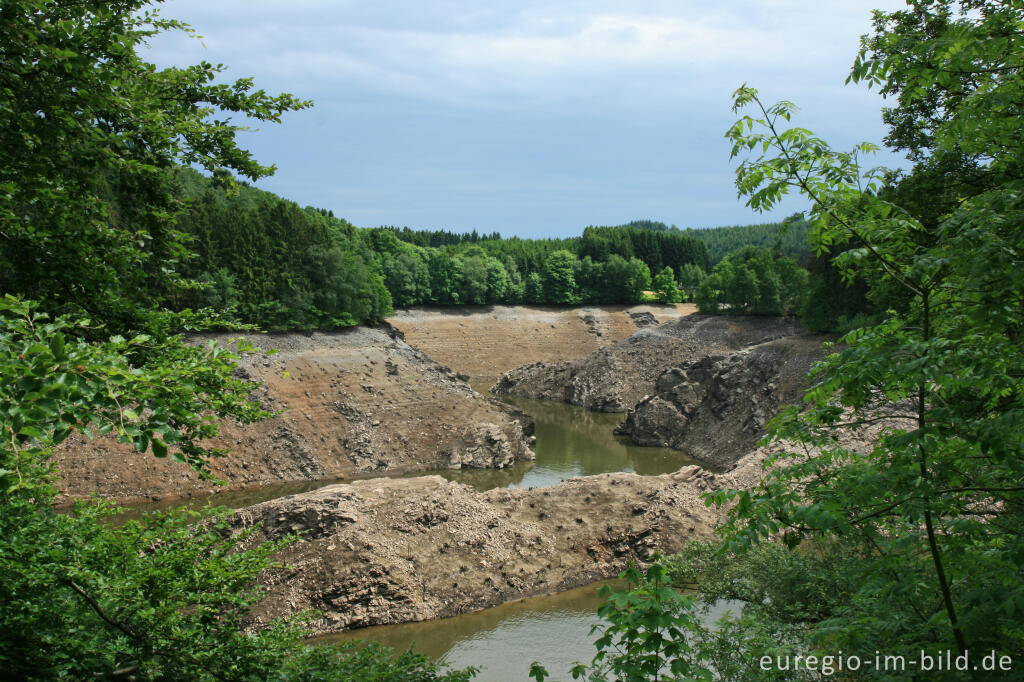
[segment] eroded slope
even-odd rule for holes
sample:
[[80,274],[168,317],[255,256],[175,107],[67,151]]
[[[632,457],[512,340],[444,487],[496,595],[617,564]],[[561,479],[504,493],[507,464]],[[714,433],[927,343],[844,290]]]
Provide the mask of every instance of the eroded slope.
[[185,497],[221,489],[233,489],[304,480],[331,480],[389,472],[405,472],[468,467],[508,467],[515,460],[531,459],[532,419],[508,406],[478,394],[448,370],[405,343],[397,332],[388,328],[357,328],[333,333],[258,335],[249,338],[259,347],[279,349],[277,356],[250,355],[241,362],[238,374],[264,382],[258,396],[269,409],[285,411],[279,416],[250,426],[224,422],[221,437],[211,444],[231,449],[230,456],[213,461],[212,472],[229,483],[225,488],[214,487],[180,464],[136,453],[132,448],[105,438],[94,442],[70,439],[57,453],[64,496],[81,496],[95,492],[124,501]]
[[671,305],[612,305],[569,308],[537,306],[466,306],[455,308],[412,308],[396,311],[389,322],[402,331],[409,343],[439,362],[469,376],[475,381],[494,381],[505,372],[527,363],[559,361],[583,356],[599,348],[627,337],[638,329],[693,313],[695,306],[688,304]]

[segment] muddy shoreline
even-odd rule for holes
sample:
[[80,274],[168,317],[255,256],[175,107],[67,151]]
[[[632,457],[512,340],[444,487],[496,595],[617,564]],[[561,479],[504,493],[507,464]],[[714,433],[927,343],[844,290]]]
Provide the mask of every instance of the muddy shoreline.
[[686,452],[711,469],[728,469],[750,451],[764,434],[767,423],[787,404],[798,403],[807,387],[806,377],[814,363],[823,358],[822,344],[830,338],[806,332],[797,322],[780,318],[690,315],[642,330],[580,358],[552,363],[534,363],[506,372],[492,388],[493,393],[538,399],[560,401],[602,412],[622,413],[625,419],[615,432],[628,436],[636,445],[669,447]]
[[273,619],[311,608],[324,615],[311,623],[314,633],[323,634],[368,626],[443,618],[531,596],[551,594],[618,575],[631,562],[646,563],[658,552],[678,552],[689,539],[710,537],[722,514],[703,505],[702,494],[717,486],[751,486],[760,474],[759,461],[752,459],[726,476],[716,476],[693,466],[668,475],[605,474],[574,479],[546,488],[478,491],[433,475],[407,479],[375,479],[328,487],[239,510],[233,519],[236,531],[259,526],[253,542],[278,539],[292,533],[301,533],[303,539],[277,554],[284,567],[267,572],[262,581],[269,589],[268,597],[256,607],[251,625],[257,628]]

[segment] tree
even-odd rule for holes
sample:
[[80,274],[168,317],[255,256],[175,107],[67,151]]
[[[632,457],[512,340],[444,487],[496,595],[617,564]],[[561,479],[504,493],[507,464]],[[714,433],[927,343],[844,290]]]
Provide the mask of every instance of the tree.
[[[712,680],[712,673],[702,665],[704,654],[694,651],[688,639],[699,628],[693,613],[693,598],[682,596],[667,585],[665,567],[655,562],[644,574],[632,564],[619,578],[627,580],[627,590],[616,590],[604,585],[599,592],[605,599],[597,612],[606,624],[591,629],[601,633],[595,644],[597,651],[590,665],[576,664],[570,672],[574,679],[584,678],[593,682],[620,680],[624,682],[645,682],[651,680]],[[540,663],[534,662],[530,668],[530,677],[541,682],[550,675]]]
[[526,278],[524,284],[524,299],[526,303],[536,304],[544,302],[544,295],[541,277],[539,273],[535,272],[531,272]]
[[558,304],[573,303],[576,299],[576,284],[574,278],[574,271],[575,257],[571,252],[564,250],[559,250],[551,253],[544,262],[544,268],[540,274],[545,302]]
[[390,292],[394,305],[404,307],[419,305],[427,301],[430,295],[430,283],[428,265],[417,250],[403,251],[392,257],[386,256],[384,260],[383,268],[385,276],[385,284]]
[[[72,432],[108,434],[158,457],[172,456],[206,473],[207,458],[219,453],[204,446],[223,417],[248,422],[268,415],[249,395],[254,385],[234,377],[239,353],[253,351],[248,345],[186,344],[179,331],[232,321],[183,310],[170,314],[161,305],[195,288],[175,268],[189,258],[188,241],[172,222],[182,205],[180,162],[257,177],[271,172],[234,143],[237,125],[213,118],[217,110],[275,122],[283,112],[307,106],[289,95],[269,96],[245,78],[230,85],[211,84],[221,68],[208,65],[157,70],[138,56],[135,49],[154,33],[186,27],[148,12],[144,0],[113,3],[4,0],[0,16],[0,288],[38,298],[36,303],[8,295],[0,299],[0,670],[14,679],[319,679],[436,679],[440,669],[420,657],[405,655],[393,662],[383,652],[320,651],[303,648],[299,626],[279,623],[252,635],[240,629],[251,605],[261,596],[254,579],[269,563],[275,544],[242,552],[215,518],[198,527],[187,513],[174,513],[118,528],[109,522],[110,505],[88,504],[67,515],[54,513],[52,449]],[[230,294],[229,278],[221,277],[222,294]]]
[[699,266],[691,264],[687,264],[680,269],[679,280],[679,285],[685,293],[686,297],[690,300],[694,300],[697,289],[707,276],[704,270]]
[[746,246],[731,253],[714,268],[711,275],[702,281],[696,295],[699,310],[703,313],[717,313],[721,304],[729,305],[727,311],[734,314],[751,313],[765,315],[779,315],[799,308],[807,280],[807,274],[793,259],[771,253],[766,247]]
[[[262,121],[279,121],[283,113],[310,105],[289,95],[270,95],[254,88],[250,78],[227,84],[213,83],[223,68],[204,63],[189,67],[158,69],[137,56],[137,47],[157,32],[190,29],[180,22],[161,18],[141,0],[112,4],[90,0],[68,4],[49,0],[9,0],[0,11],[0,88],[8,105],[0,108],[0,269],[0,289],[34,298],[50,309],[100,316],[111,330],[143,326],[153,313],[152,292],[185,287],[175,267],[188,256],[187,241],[170,220],[182,209],[176,163],[195,164],[210,170],[228,168],[254,179],[271,173],[274,167],[261,165],[236,143],[235,133],[242,128],[229,119],[233,112]],[[217,119],[215,110],[228,115]]]
[[483,305],[487,303],[490,291],[488,265],[488,259],[485,253],[478,247],[474,247],[474,251],[461,258],[462,266],[462,288],[460,294],[460,300],[464,303],[472,305]]
[[[0,668],[8,679],[43,680],[81,679],[194,680],[401,680],[468,679],[470,671],[447,673],[423,657],[407,653],[392,660],[391,651],[304,647],[301,622],[276,622],[253,634],[244,630],[250,607],[264,595],[255,578],[270,565],[280,542],[242,549],[247,534],[233,535],[224,509],[202,520],[198,512],[180,511],[152,515],[119,527],[110,518],[118,509],[106,502],[81,503],[70,513],[56,514],[49,455],[72,430],[119,434],[162,456],[170,443],[192,440],[209,415],[191,413],[204,378],[220,367],[233,368],[236,356],[211,347],[205,368],[189,357],[166,357],[161,365],[141,371],[128,360],[133,347],[152,343],[147,337],[86,342],[77,322],[36,312],[33,305],[9,297],[0,300]],[[208,396],[210,410],[218,408],[217,396]]]
[[[803,444],[769,460],[773,467],[757,490],[716,494],[715,501],[737,501],[729,533],[737,548],[780,533],[792,546],[807,538],[836,544],[857,561],[858,581],[847,603],[811,634],[845,651],[866,652],[884,639],[893,653],[1005,651],[1015,656],[1024,650],[1024,540],[1018,531],[1024,521],[1024,233],[1024,185],[1016,171],[1024,157],[1016,118],[1024,87],[1024,12],[1017,3],[970,3],[958,18],[948,17],[933,37],[905,31],[898,26],[865,41],[850,78],[896,89],[910,102],[927,102],[937,88],[968,87],[964,97],[943,98],[949,109],[928,125],[928,143],[920,146],[931,158],[952,153],[979,154],[1001,181],[961,200],[933,229],[887,197],[888,172],[862,170],[858,156],[875,148],[863,143],[850,152],[837,152],[807,130],[783,127],[793,114],[789,102],[763,106],[755,90],[745,86],[736,92],[736,108],[753,107],[755,115],[742,117],[728,133],[735,154],[754,152],[737,170],[737,185],[755,209],[770,208],[793,187],[811,199],[812,242],[820,252],[845,248],[833,261],[848,278],[866,272],[897,292],[900,306],[877,325],[853,331],[819,369],[806,412],[789,411],[776,425],[773,436]],[[867,455],[843,446],[836,432],[841,428],[858,431],[884,424]],[[951,3],[911,2],[913,12],[943,11]],[[877,44],[902,46],[898,51],[876,50]]]
[[660,303],[674,303],[679,301],[679,292],[672,269],[666,266],[655,277],[653,283],[653,288],[657,295]]

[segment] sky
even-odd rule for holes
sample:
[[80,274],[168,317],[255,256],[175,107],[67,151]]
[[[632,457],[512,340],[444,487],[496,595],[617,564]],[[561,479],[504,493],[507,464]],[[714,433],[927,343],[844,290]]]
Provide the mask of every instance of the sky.
[[[791,100],[801,108],[794,122],[843,149],[863,140],[879,143],[885,133],[879,114],[885,100],[862,85],[843,85],[863,34],[871,30],[871,8],[890,10],[904,6],[901,0],[692,0],[614,2],[553,0],[422,1],[374,0],[166,0],[160,14],[189,23],[201,38],[177,33],[156,37],[145,57],[159,65],[188,65],[202,60],[227,66],[223,80],[251,77],[268,92],[287,92],[315,102],[313,109],[286,114],[281,125],[262,123],[239,139],[263,163],[276,163],[277,173],[256,185],[298,203],[328,209],[361,227],[389,225],[538,237],[578,236],[586,225],[617,225],[636,219],[652,219],[686,228],[777,221],[807,206],[797,195],[767,214],[748,209],[733,187],[735,166],[724,133],[736,118],[730,107],[733,90],[745,83],[757,88],[765,101]],[[882,152],[869,165],[900,165],[901,158]]]

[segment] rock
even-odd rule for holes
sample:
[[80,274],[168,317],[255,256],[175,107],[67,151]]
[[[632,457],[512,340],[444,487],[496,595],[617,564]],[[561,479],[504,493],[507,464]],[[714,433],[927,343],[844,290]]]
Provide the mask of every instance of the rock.
[[805,377],[814,363],[822,357],[820,336],[804,334],[771,341],[727,355],[713,354],[668,370],[658,377],[654,395],[636,404],[616,431],[640,445],[661,445],[686,451],[712,468],[726,469],[750,450],[763,435],[767,422],[786,404],[798,403],[807,387]]
[[[508,437],[504,431],[495,424],[482,423],[468,426],[463,431],[459,440],[449,454],[448,468],[454,469],[471,468],[505,468],[512,465],[518,459],[534,459],[534,452],[528,450],[519,457],[511,445]],[[520,429],[515,435],[521,440],[526,440]]]
[[652,326],[659,324],[655,316],[649,312],[631,312],[629,314],[633,322],[637,327],[642,328]]
[[808,334],[795,322],[777,318],[693,315],[641,330],[622,341],[600,349],[583,358],[564,362],[528,365],[507,372],[492,388],[494,393],[561,401],[603,412],[625,412],[628,416],[615,432],[630,437],[636,444],[681,449],[715,468],[726,468],[751,449],[764,432],[764,427],[783,405],[799,401],[807,386],[805,376],[814,362],[821,357],[821,345],[828,337]]
[[608,474],[570,480],[553,487],[533,490],[496,489],[484,493],[433,475],[407,479],[370,479],[326,488],[256,505],[236,512],[233,523],[236,532],[259,525],[249,544],[299,530],[302,539],[278,552],[280,566],[260,577],[269,594],[254,610],[253,628],[308,608],[324,614],[312,623],[313,632],[332,632],[356,627],[445,617],[536,594],[551,593],[617,575],[631,562],[647,562],[656,551],[677,552],[687,540],[710,536],[722,513],[702,504],[703,487],[667,476],[644,477],[633,474]]
[[621,412],[634,405],[645,395],[656,393],[656,381],[669,369],[712,354],[730,353],[759,343],[803,333],[798,323],[779,318],[688,315],[659,325],[638,330],[626,339],[599,349],[584,357],[569,361],[529,364],[506,372],[491,389],[493,393],[540,399],[563,401],[598,411]]
[[[252,397],[280,415],[255,424],[221,423],[221,436],[209,442],[212,447],[230,448],[229,456],[211,460],[211,472],[228,483],[217,487],[175,462],[150,457],[140,458],[133,448],[108,437],[89,441],[72,437],[55,453],[61,473],[62,500],[96,493],[122,501],[177,498],[292,481],[331,480],[391,471],[409,472],[444,469],[452,465],[453,453],[460,466],[507,467],[512,461],[533,459],[529,441],[534,426],[531,418],[516,409],[452,383],[451,375],[424,355],[407,345],[395,329],[359,327],[331,333],[251,335],[247,338],[258,347],[279,349],[277,356],[245,355],[234,375],[264,384]],[[483,432],[466,433],[467,424],[487,424]],[[195,336],[196,343],[228,336]]]

